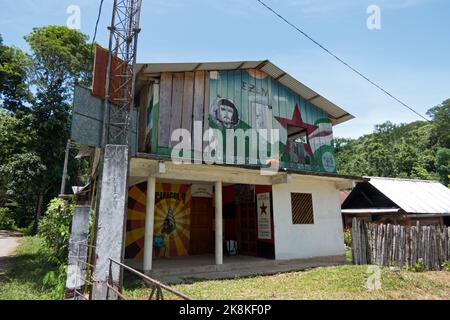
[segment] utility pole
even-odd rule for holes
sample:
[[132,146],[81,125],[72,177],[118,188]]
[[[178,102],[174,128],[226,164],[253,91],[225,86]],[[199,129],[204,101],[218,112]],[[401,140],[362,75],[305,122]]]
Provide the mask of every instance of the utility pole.
[[102,150],[98,175],[97,206],[95,236],[95,254],[94,259],[95,267],[93,275],[94,283],[91,294],[93,300],[117,299],[117,294],[108,289],[108,285],[120,284],[122,280],[122,270],[117,266],[110,267],[110,258],[122,262],[126,223],[126,212],[128,193],[128,181],[130,149],[129,129],[130,125],[130,114],[134,107],[135,83],[134,67],[136,63],[136,59],[142,0],[114,0],[110,31],[104,106],[104,117],[102,137]]
[[65,157],[63,171],[61,183],[60,196],[66,195],[65,194],[65,190],[67,178],[68,164],[70,149],[71,145],[71,141],[69,138],[66,145]]

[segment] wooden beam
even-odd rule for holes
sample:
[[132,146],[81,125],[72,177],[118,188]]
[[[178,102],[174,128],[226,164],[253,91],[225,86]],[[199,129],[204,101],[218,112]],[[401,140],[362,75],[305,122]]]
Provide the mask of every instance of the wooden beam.
[[139,158],[132,158],[130,168],[130,176],[137,177],[147,177],[152,174],[157,178],[168,180],[204,182],[212,182],[221,181],[225,183],[241,184],[272,185],[272,180],[273,176],[261,176],[259,170],[253,170],[231,167],[224,167],[215,165],[197,164],[182,164],[178,165],[171,162],[172,161],[161,162],[165,167],[164,171],[160,166],[159,161]]
[[284,184],[291,183],[292,181],[292,175],[288,174],[278,174],[280,175],[272,176],[272,184]]
[[342,181],[339,181],[335,182],[335,186],[337,190],[343,190],[352,189],[354,186],[354,182],[351,180],[346,180]]

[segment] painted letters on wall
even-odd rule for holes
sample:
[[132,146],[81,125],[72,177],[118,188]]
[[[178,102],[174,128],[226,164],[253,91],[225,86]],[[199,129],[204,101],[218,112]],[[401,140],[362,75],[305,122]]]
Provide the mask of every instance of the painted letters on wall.
[[[235,135],[249,133],[248,129],[262,130],[278,129],[279,141],[276,145],[267,144],[267,158],[279,160],[282,167],[302,170],[335,173],[336,168],[332,129],[327,113],[306,100],[260,70],[248,70],[214,71],[202,71],[178,73],[161,73],[161,84],[153,84],[153,94],[147,116],[146,148],[148,152],[167,156],[171,156],[176,142],[171,142],[171,134],[177,129],[187,129],[191,134],[191,151],[197,155],[203,153],[204,161],[206,155],[205,148],[207,143],[203,139],[202,134],[209,129],[215,129],[222,133],[224,147],[223,154],[227,156],[227,130]],[[258,149],[263,150],[257,140],[252,142],[247,134],[245,143],[234,143],[234,159],[236,164],[266,164],[258,153]],[[244,149],[244,159],[240,159],[238,145]],[[277,156],[274,155],[275,146],[279,149]]]
[[[283,166],[298,169],[336,173],[334,148],[332,146],[332,126],[326,113],[305,100],[264,73],[258,70],[236,70],[230,71],[210,72],[210,102],[209,126],[223,131],[226,139],[225,129],[244,130],[251,129],[278,129],[280,134],[280,159]],[[256,148],[258,143],[246,144],[246,158],[252,154],[249,148]]]

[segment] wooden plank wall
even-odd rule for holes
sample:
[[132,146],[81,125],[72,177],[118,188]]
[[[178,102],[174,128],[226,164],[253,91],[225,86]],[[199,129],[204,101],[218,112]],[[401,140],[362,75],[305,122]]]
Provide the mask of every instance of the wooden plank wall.
[[401,267],[417,268],[418,267],[430,270],[439,270],[445,262],[450,260],[450,228],[443,225],[421,226],[418,222],[417,226],[407,226],[387,224],[380,224],[368,223],[355,218],[352,220],[352,258],[354,264],[376,264],[382,266],[388,266],[395,265]]
[[139,148],[139,152],[145,152],[146,148],[147,121],[147,111],[150,103],[152,86],[148,82],[142,89],[140,93],[139,100],[139,129],[138,134]]
[[160,85],[160,105],[158,123],[158,147],[165,148],[172,148],[176,143],[171,143],[171,135],[174,130],[182,128],[188,130],[193,134],[193,125],[194,121],[202,121],[202,128],[209,128],[209,81],[209,72],[201,71],[196,72],[162,73]]

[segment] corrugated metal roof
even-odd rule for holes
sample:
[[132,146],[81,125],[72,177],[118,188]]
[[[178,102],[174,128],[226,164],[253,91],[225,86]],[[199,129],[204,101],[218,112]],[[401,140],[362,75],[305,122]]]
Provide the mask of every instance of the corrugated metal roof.
[[263,60],[259,61],[245,61],[223,62],[187,63],[159,63],[137,64],[136,69],[138,76],[158,76],[162,72],[216,71],[226,70],[249,69],[259,69],[278,81],[282,84],[301,96],[311,103],[324,111],[328,114],[331,121],[334,125],[353,119],[353,116],[335,104],[320,95],[272,63],[268,60]]
[[362,214],[366,213],[377,214],[394,213],[398,213],[401,209],[397,208],[368,208],[366,209],[342,209],[341,212],[347,214]]
[[450,213],[450,189],[436,181],[419,180],[397,179],[391,178],[369,177],[364,177],[370,179],[369,182],[372,185],[402,209],[408,213],[423,214],[441,214]]

